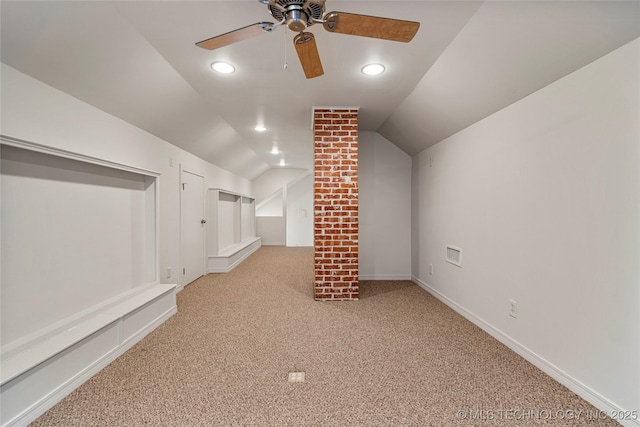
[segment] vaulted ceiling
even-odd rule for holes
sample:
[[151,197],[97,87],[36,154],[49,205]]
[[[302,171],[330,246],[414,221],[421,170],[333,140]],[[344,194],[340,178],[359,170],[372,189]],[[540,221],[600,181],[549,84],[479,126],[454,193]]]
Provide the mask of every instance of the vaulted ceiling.
[[[194,43],[256,22],[274,21],[264,4],[255,0],[225,1],[1,1],[1,62],[147,131],[210,162],[250,180],[278,164],[283,157],[288,167],[310,168],[312,164],[311,116],[313,106],[359,106],[361,130],[377,131],[411,156],[640,36],[640,2],[586,1],[326,1],[326,11],[340,11],[418,21],[422,26],[409,44],[326,32],[320,24],[309,28],[315,35],[325,74],[313,79],[306,79],[294,50],[293,33],[282,26],[269,33],[211,51],[196,47]],[[362,75],[361,68],[371,62],[384,63],[387,72],[375,77]],[[231,62],[237,72],[227,75],[215,74],[209,67],[213,61]],[[253,129],[258,123],[268,128],[260,134]],[[279,155],[270,154],[274,144],[278,146]]]

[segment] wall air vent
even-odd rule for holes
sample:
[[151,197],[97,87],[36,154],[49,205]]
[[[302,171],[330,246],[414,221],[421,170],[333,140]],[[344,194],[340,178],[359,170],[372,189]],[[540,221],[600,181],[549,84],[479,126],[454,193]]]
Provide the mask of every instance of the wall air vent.
[[446,248],[446,261],[450,263],[459,267],[462,267],[461,263],[462,261],[462,249],[453,246],[447,245]]

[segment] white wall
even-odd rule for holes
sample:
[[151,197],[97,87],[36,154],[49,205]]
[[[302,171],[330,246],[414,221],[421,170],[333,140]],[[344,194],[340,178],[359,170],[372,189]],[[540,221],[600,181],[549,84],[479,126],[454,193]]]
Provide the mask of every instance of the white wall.
[[310,173],[287,186],[286,195],[286,242],[287,246],[314,246],[314,175]]
[[273,217],[283,217],[285,212],[284,205],[284,193],[285,189],[281,187],[272,197],[262,201],[256,208],[256,216]]
[[[275,168],[265,172],[251,182],[252,195],[256,198],[256,234],[262,238],[262,245],[286,246],[289,240],[297,241],[298,237],[286,235],[289,232],[297,233],[296,227],[289,229],[287,218],[287,185],[299,179],[309,171],[305,169],[291,168]],[[274,205],[281,202],[279,207]]]
[[[584,397],[602,407],[640,410],[640,82],[640,38],[413,157],[413,271],[414,279]],[[458,245],[463,251],[462,269],[445,262],[445,244]],[[517,301],[517,319],[508,316],[509,300]],[[429,264],[434,265],[434,275],[428,273]]]
[[275,168],[268,170],[256,178],[251,183],[251,194],[256,200],[256,204],[259,204],[281,189],[286,188],[287,184],[297,179],[302,175],[308,172],[306,169],[292,168]]
[[[160,282],[184,285],[176,272],[180,270],[180,250],[179,193],[180,167],[202,174],[206,177],[205,183],[207,187],[217,187],[244,194],[250,193],[251,185],[249,181],[206,162],[144,131],[19,72],[3,63],[1,73],[2,87],[1,108],[2,114],[1,133],[8,136],[115,162],[155,171],[161,173],[159,180],[160,196],[159,252]],[[173,278],[166,278],[167,267],[172,267]]]
[[359,174],[359,269],[360,279],[367,280],[403,279],[407,280],[411,278],[411,179],[412,160],[409,156],[376,132],[360,131],[359,136],[358,160]]

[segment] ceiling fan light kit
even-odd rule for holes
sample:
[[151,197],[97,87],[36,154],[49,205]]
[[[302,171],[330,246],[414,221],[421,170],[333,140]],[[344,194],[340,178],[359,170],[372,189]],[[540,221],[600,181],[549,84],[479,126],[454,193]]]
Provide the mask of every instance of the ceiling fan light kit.
[[336,33],[381,39],[406,43],[412,40],[421,25],[417,22],[341,12],[330,12],[325,14],[325,0],[257,0],[267,6],[269,12],[278,22],[261,22],[246,26],[196,43],[197,46],[208,50],[212,50],[232,44],[272,31],[279,26],[285,25],[291,30],[298,33],[294,38],[294,45],[306,77],[310,79],[323,75],[324,71],[313,33],[304,31],[315,24],[321,24],[326,31]]

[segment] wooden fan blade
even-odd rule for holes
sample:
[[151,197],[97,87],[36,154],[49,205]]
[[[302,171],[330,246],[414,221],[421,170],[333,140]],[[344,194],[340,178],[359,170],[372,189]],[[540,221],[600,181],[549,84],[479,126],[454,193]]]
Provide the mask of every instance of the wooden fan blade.
[[327,31],[359,36],[377,38],[401,42],[410,42],[418,30],[420,22],[407,21],[341,12],[330,12],[325,18],[324,27]]
[[312,33],[304,32],[297,35],[294,39],[294,45],[307,79],[314,78],[323,75],[324,73],[322,65],[314,35]]
[[261,22],[238,29],[196,43],[196,46],[209,50],[213,50],[222,47],[238,42],[269,32],[274,28],[272,23],[266,22]]

